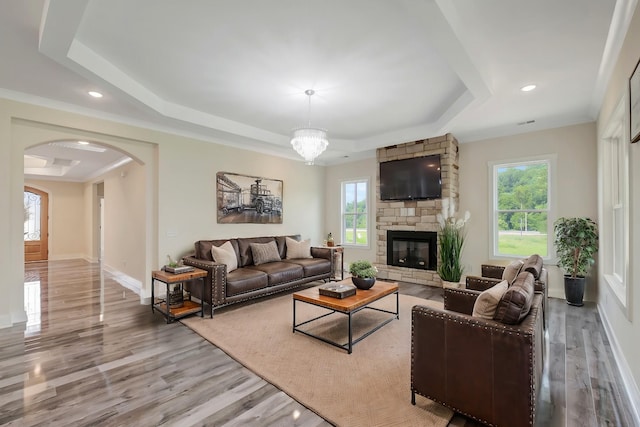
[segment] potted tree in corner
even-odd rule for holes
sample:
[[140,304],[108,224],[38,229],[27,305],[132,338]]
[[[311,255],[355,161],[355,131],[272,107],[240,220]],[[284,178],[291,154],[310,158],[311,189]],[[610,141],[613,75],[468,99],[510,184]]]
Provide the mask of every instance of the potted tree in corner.
[[561,217],[554,223],[555,241],[556,252],[558,257],[558,265],[565,271],[564,280],[565,294],[568,305],[582,306],[586,281],[591,265],[595,263],[594,256],[598,249],[598,228],[596,223],[590,219],[582,217],[570,218]]

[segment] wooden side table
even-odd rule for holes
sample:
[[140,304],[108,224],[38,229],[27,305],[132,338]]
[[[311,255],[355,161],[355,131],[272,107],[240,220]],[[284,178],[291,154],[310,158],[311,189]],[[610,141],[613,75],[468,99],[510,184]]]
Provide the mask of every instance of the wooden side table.
[[[191,300],[191,296],[189,294],[189,300],[183,302],[182,307],[171,307],[169,302],[170,286],[175,285],[179,286],[179,291],[183,293],[183,282],[199,279],[204,292],[204,285],[207,271],[197,268],[189,272],[176,274],[170,273],[163,270],[152,271],[152,282],[151,305],[152,313],[157,309],[166,317],[167,323],[171,323],[172,321],[200,311],[201,317],[204,317],[204,305]],[[166,291],[165,298],[155,299],[155,282],[157,281],[166,284]]]

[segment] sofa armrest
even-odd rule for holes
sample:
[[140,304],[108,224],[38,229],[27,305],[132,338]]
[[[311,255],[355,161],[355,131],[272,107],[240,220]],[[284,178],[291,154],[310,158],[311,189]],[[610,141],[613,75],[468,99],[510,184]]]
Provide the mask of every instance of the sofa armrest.
[[486,264],[481,264],[481,273],[482,277],[498,279],[501,279],[505,268],[505,266],[494,265]]
[[200,287],[190,287],[191,293],[197,298],[207,303],[212,307],[218,305],[222,305],[226,303],[226,282],[227,272],[225,264],[217,263],[213,261],[198,259],[193,256],[187,256],[183,258],[183,264],[206,270],[208,273],[205,281],[204,294],[201,294]]
[[473,311],[473,307],[478,296],[481,292],[473,290],[449,288],[444,288],[444,306],[445,310],[471,315]]
[[467,289],[475,290],[479,291],[483,291],[492,287],[499,283],[501,279],[483,277],[473,276],[467,276],[466,279],[465,285]]
[[311,254],[313,258],[322,258],[326,259],[330,261],[332,260],[332,252],[331,248],[319,247],[311,247]]

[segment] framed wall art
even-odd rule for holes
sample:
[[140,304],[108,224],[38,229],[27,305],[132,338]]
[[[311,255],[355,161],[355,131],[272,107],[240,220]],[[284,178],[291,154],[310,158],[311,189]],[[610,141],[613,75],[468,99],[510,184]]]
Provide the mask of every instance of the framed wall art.
[[230,223],[234,224],[245,223],[270,224],[282,224],[283,181],[279,180],[224,172],[216,173],[217,223]]
[[640,141],[640,69],[639,71],[640,60],[639,60],[629,80],[630,115],[630,134],[631,144]]

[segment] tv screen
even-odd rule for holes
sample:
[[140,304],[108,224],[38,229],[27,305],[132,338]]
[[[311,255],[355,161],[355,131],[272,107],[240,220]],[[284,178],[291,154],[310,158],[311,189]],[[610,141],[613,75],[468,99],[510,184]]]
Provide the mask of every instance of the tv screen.
[[440,159],[440,155],[431,155],[429,156],[384,162],[380,163],[380,194],[381,200],[402,200],[435,199],[441,198],[441,182]]

